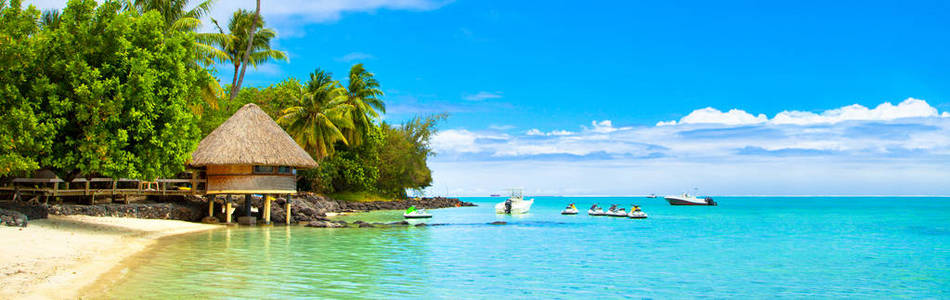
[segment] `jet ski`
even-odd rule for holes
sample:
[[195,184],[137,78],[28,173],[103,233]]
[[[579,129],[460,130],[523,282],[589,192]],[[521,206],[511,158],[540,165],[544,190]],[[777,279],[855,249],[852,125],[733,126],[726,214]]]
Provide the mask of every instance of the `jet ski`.
[[612,211],[613,212],[609,211],[605,214],[608,216],[617,217],[627,217],[628,215],[624,208],[619,208],[619,209]]
[[572,203],[569,205],[563,210],[561,212],[562,215],[575,215],[579,212],[575,205]]
[[591,207],[588,211],[588,215],[591,216],[601,216],[605,215],[605,213],[602,208],[598,207],[597,204],[595,204],[591,206]]
[[636,219],[643,219],[647,218],[647,214],[640,209],[638,205],[633,205],[633,207],[628,215],[629,218]]
[[418,210],[413,206],[411,206],[404,214],[404,218],[410,219],[423,218],[430,218],[433,216],[432,215],[428,213],[423,209],[418,209]]

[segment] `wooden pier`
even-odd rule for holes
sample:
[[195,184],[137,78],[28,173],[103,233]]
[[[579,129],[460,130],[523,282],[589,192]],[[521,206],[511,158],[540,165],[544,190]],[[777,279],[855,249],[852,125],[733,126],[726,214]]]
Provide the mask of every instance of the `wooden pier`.
[[164,196],[205,195],[207,179],[199,178],[197,173],[192,173],[192,179],[158,179],[154,181],[145,181],[133,179],[95,178],[77,178],[71,181],[65,181],[61,179],[18,178],[14,179],[5,186],[0,187],[0,194],[11,194],[13,201],[22,201],[36,203],[48,203],[50,199],[58,200],[62,197],[72,197],[80,199],[88,199],[89,204],[101,203],[100,199],[106,199],[106,202],[130,202],[130,197],[157,196]]

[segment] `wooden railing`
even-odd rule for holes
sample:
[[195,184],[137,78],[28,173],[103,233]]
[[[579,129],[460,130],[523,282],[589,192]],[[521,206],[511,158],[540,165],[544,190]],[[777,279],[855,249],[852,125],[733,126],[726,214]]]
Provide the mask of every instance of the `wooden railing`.
[[77,178],[71,181],[55,179],[19,178],[13,179],[8,185],[0,187],[0,194],[8,194],[13,196],[9,198],[15,201],[37,202],[41,200],[45,203],[52,197],[57,200],[61,197],[80,197],[87,198],[90,203],[95,203],[96,197],[108,196],[111,201],[115,201],[118,197],[122,197],[124,202],[129,203],[129,197],[142,196],[203,195],[206,189],[207,180],[198,178],[197,174],[192,173],[192,179],[158,179],[154,181],[145,181],[133,179],[93,178]]

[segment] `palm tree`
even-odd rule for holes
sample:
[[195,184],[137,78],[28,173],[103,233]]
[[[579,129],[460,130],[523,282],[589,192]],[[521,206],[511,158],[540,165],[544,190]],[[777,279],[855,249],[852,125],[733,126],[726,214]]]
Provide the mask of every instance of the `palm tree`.
[[362,64],[356,64],[351,67],[349,78],[349,83],[347,89],[347,95],[346,104],[353,108],[348,113],[349,117],[353,120],[354,125],[352,129],[344,129],[344,134],[351,145],[358,145],[362,143],[362,139],[373,126],[376,119],[379,118],[379,112],[385,113],[385,104],[379,97],[383,95],[379,82],[375,79],[374,75],[366,70]]
[[[272,60],[288,60],[287,54],[283,51],[275,50],[270,47],[271,40],[276,37],[276,32],[272,29],[268,28],[264,28],[264,21],[258,17],[255,13],[244,9],[240,9],[233,14],[229,21],[228,28],[229,33],[225,33],[224,29],[220,25],[216,20],[212,19],[220,34],[226,35],[229,37],[219,42],[218,46],[225,55],[222,60],[232,63],[234,67],[234,73],[231,86],[236,87],[238,83],[243,58],[247,50],[247,46],[250,41],[250,28],[255,28],[251,50],[249,54],[247,63],[256,68],[257,65]],[[255,18],[258,18],[257,22],[257,26],[255,26]]]
[[293,106],[282,110],[281,115],[277,120],[294,139],[300,145],[318,161],[334,153],[334,144],[338,141],[348,143],[340,129],[352,127],[352,120],[346,118],[346,112],[350,110],[349,106],[345,104],[346,96],[346,91],[339,82],[333,80],[330,73],[318,69],[310,74],[310,79],[302,89],[299,97],[292,98]]
[[57,9],[52,9],[50,10],[45,10],[42,14],[40,20],[40,24],[42,28],[47,29],[54,29],[58,27],[60,23],[61,19],[61,12]]

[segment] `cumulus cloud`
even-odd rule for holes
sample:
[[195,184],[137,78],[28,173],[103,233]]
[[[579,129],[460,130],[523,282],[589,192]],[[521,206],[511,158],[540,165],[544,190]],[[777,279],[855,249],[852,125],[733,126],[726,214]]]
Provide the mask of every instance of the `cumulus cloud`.
[[465,95],[464,94],[463,99],[471,101],[480,101],[488,99],[494,99],[501,98],[502,96],[500,92],[494,92],[480,91],[480,92],[473,94]]
[[745,111],[737,109],[733,109],[726,112],[721,111],[711,107],[695,110],[678,121],[659,122],[656,126],[664,126],[680,124],[714,124],[737,125],[742,125],[762,123],[769,120],[764,114],[754,115],[750,114]]
[[943,116],[950,116],[950,113],[946,112],[939,114],[937,109],[923,100],[913,98],[909,98],[896,105],[886,102],[879,105],[872,109],[858,104],[846,106],[817,113],[805,111],[782,111],[770,119],[764,114],[753,115],[743,110],[733,109],[724,113],[711,107],[695,110],[678,121],[674,120],[657,122],[656,126],[668,126],[680,124],[711,124],[734,125],[745,125],[765,123],[780,125],[799,125],[832,124],[848,121],[887,121],[905,118],[921,118]]
[[[788,117],[770,119],[740,111],[720,111],[706,110],[675,122],[676,126],[617,126],[610,120],[597,120],[575,127],[545,131],[535,128],[518,135],[501,135],[489,130],[452,129],[439,132],[433,139],[433,146],[439,154],[432,162],[437,186],[441,184],[486,189],[496,186],[522,185],[540,188],[550,194],[623,194],[676,193],[697,186],[717,193],[756,194],[950,194],[950,186],[934,187],[932,183],[950,181],[950,171],[942,167],[950,163],[950,117],[947,112],[939,113],[922,100],[909,99],[895,105],[885,103],[871,108],[848,106],[803,116],[787,113]],[[516,176],[502,176],[495,172],[506,172]]]
[[543,132],[538,129],[531,129],[524,133],[530,136],[564,136],[573,134],[575,133],[570,131],[564,130],[555,130],[548,132]]

